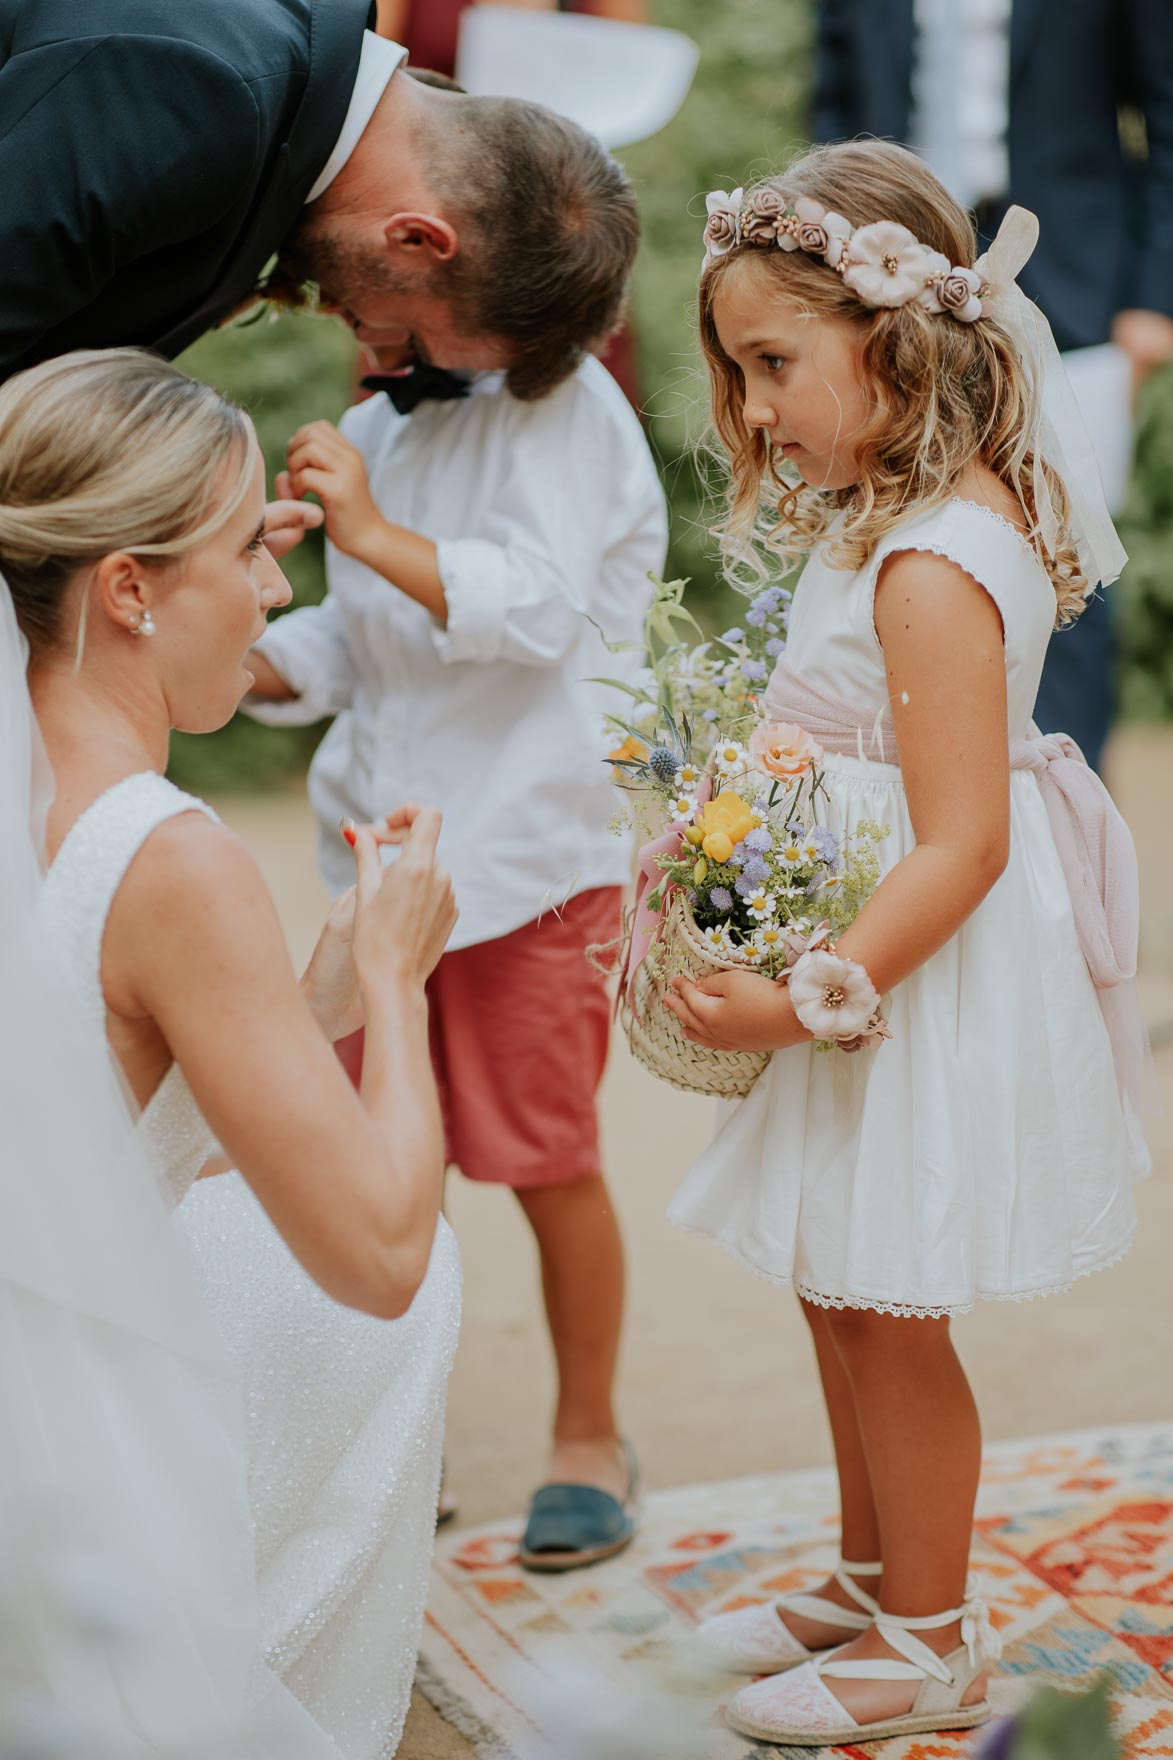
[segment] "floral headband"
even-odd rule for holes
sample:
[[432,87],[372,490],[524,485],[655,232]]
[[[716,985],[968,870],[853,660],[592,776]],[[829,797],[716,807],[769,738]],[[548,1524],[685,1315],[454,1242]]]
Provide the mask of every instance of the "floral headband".
[[848,221],[807,196],[792,197],[772,184],[764,184],[745,199],[744,189],[711,192],[706,198],[707,220],[704,232],[707,262],[725,255],[738,244],[806,251],[832,267],[865,305],[875,308],[898,308],[915,299],[931,314],[947,313],[960,322],[971,323],[988,313],[982,297],[988,292],[988,282],[976,269],[952,265],[946,256],[920,243],[904,225],[882,220],[854,229]]

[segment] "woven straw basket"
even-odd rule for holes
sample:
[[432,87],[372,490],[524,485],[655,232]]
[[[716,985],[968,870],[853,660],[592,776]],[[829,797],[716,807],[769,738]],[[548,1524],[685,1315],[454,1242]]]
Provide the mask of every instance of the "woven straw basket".
[[769,1061],[769,1051],[726,1052],[703,1047],[685,1038],[676,1016],[664,1006],[663,997],[674,976],[685,974],[696,981],[717,971],[745,969],[736,962],[716,957],[701,935],[685,896],[678,890],[671,897],[661,938],[665,949],[653,972],[650,961],[642,961],[634,975],[630,1005],[625,994],[620,997],[620,1015],[634,1056],[651,1073],[681,1090],[735,1099],[746,1095]]

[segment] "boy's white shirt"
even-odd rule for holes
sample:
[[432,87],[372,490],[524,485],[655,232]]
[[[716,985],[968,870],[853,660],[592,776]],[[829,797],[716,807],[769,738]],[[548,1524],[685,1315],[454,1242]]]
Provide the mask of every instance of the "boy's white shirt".
[[521,403],[505,391],[500,373],[481,376],[467,399],[426,403],[405,418],[380,394],[346,412],[340,428],[366,459],[373,497],[385,518],[433,539],[448,604],[447,630],[392,584],[327,544],[327,599],[277,620],[258,645],[300,697],[282,705],[247,698],[245,711],[272,725],[300,724],[337,716],[310,766],[309,793],[318,821],[323,878],[335,895],[353,881],[353,858],[338,832],[340,818],[375,819],[406,799],[437,804],[445,813],[439,858],[452,873],[460,914],[453,949],[503,936],[586,889],[628,882],[631,842],[608,828],[621,799],[611,784],[602,715],[625,710],[621,693],[585,681],[602,676],[632,679],[641,656],[610,654],[585,613],[613,640],[639,641],[649,596],[648,570],[662,570],[668,537],[664,496],[641,425],[609,373],[591,358],[565,383],[538,403]]

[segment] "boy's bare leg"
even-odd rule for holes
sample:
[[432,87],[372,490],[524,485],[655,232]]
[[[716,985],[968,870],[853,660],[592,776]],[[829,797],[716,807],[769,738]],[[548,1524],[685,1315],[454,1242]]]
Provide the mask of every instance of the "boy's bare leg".
[[622,1499],[627,1489],[627,1469],[621,1451],[612,1401],[624,1306],[624,1253],[619,1228],[603,1178],[589,1178],[569,1184],[517,1190],[516,1195],[534,1231],[540,1253],[546,1311],[558,1371],[558,1394],[552,1446],[546,1481],[591,1484]]

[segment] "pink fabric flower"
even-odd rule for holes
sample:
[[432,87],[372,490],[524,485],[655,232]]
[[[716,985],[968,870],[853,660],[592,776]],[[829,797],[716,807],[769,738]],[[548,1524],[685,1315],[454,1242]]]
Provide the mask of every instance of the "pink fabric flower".
[[947,312],[961,322],[973,322],[983,315],[981,292],[984,285],[982,277],[973,268],[950,266],[944,257],[937,257],[936,262],[945,266],[934,270],[934,279],[921,296],[922,302],[931,313]]
[[710,192],[706,198],[706,208],[708,217],[704,231],[704,241],[708,259],[723,256],[738,243],[738,215],[744,192],[741,187],[730,193],[719,191]]
[[798,961],[789,978],[790,993],[798,1020],[820,1041],[849,1040],[865,1032],[879,1006],[879,997],[865,969],[857,963],[823,949],[809,952]]
[[844,272],[844,280],[865,304],[872,307],[893,308],[900,306],[924,293],[935,253],[928,251],[906,227],[894,222],[880,221],[859,229],[851,236],[849,265]]
[[825,256],[830,246],[831,235],[827,227],[827,212],[821,204],[808,197],[798,197],[794,205],[798,223],[795,235],[799,246],[810,253]]
[[779,238],[778,226],[785,213],[788,203],[786,195],[773,185],[768,184],[760,187],[752,192],[741,222],[742,237],[756,244],[771,244]]
[[749,749],[756,768],[765,774],[778,779],[793,779],[804,775],[823,755],[822,749],[804,729],[795,724],[764,722],[754,729],[749,742]]

